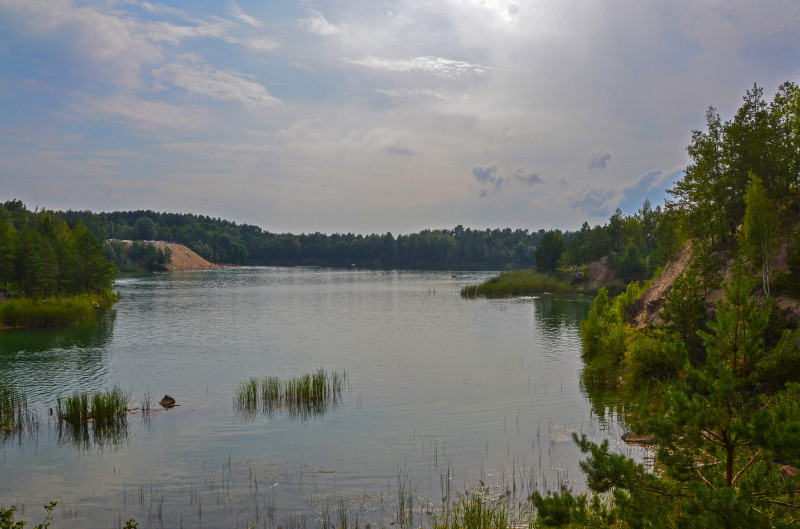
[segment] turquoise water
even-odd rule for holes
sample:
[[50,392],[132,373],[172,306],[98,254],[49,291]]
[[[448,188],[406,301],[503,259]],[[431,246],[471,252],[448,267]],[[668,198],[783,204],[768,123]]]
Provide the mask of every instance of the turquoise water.
[[[397,521],[400,492],[413,499],[414,525],[423,524],[445,499],[482,483],[488,492],[523,499],[533,490],[581,489],[580,456],[569,435],[576,431],[619,445],[620,424],[595,417],[580,383],[581,364],[578,325],[590,305],[589,299],[547,296],[504,300],[463,300],[459,295],[460,287],[484,280],[488,274],[344,270],[309,268],[234,268],[122,278],[115,283],[122,299],[93,324],[59,331],[0,331],[0,379],[23,387],[37,410],[42,427],[25,435],[0,437],[0,506],[24,505],[25,518],[36,524],[43,518],[42,503],[57,499],[54,527],[119,527],[132,516],[144,527],[315,527],[347,511],[350,520],[382,527]],[[348,385],[341,404],[320,417],[301,420],[280,413],[244,418],[232,408],[235,386],[251,376],[293,377],[321,368],[347,372]],[[48,411],[59,397],[75,391],[99,391],[117,384],[131,393],[133,408],[149,393],[157,401],[168,392],[180,406],[150,414],[131,413],[125,433],[105,439],[77,438],[59,429]]]

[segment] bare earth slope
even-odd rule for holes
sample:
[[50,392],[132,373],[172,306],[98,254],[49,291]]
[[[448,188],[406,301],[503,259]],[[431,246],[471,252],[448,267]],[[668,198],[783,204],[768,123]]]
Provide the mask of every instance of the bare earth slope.
[[691,261],[692,254],[691,243],[687,242],[682,249],[677,259],[667,263],[662,273],[642,294],[635,302],[627,307],[627,318],[629,322],[641,327],[649,323],[659,325],[664,323],[660,313],[667,293],[672,289],[674,281],[686,271]]
[[196,270],[213,268],[217,268],[220,266],[208,261],[184,245],[176,243],[159,242],[152,243],[159,249],[169,248],[172,252],[171,259],[171,263],[166,267],[170,270]]

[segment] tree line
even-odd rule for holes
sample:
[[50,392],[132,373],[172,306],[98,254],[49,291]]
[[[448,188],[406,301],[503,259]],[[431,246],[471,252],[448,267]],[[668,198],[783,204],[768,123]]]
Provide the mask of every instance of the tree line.
[[293,266],[298,265],[315,266],[424,269],[475,270],[504,270],[520,268],[533,268],[546,273],[575,271],[593,261],[606,257],[608,266],[618,271],[623,281],[651,276],[674,249],[656,246],[656,231],[662,211],[660,206],[652,207],[648,199],[636,214],[626,216],[618,209],[605,225],[590,227],[587,222],[577,231],[510,229],[473,229],[459,225],[450,229],[427,229],[416,233],[394,236],[390,233],[374,234],[273,233],[256,226],[193,214],[164,213],[147,210],[105,213],[85,211],[68,211],[60,213],[70,225],[83,224],[100,239],[145,241],[160,240],[182,243],[211,262],[244,265]]
[[59,214],[44,210],[30,212],[20,200],[11,200],[0,205],[0,285],[4,290],[39,299],[54,296],[68,296],[85,293],[102,294],[109,291],[116,273],[113,263],[107,259],[103,243],[80,222],[71,227]]

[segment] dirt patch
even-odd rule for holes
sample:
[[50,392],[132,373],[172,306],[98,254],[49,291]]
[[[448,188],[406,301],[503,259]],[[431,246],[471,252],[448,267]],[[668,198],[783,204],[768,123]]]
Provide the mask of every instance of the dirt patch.
[[614,271],[610,269],[607,264],[608,262],[608,257],[603,257],[600,261],[596,261],[591,263],[588,268],[588,280],[591,287],[597,289],[604,286],[608,286],[614,283],[615,279]]
[[166,267],[170,270],[198,270],[214,268],[218,268],[220,266],[208,261],[184,245],[176,243],[162,242],[153,242],[154,246],[159,249],[169,248],[172,252],[171,259],[171,263]]
[[662,273],[642,294],[636,301],[627,307],[627,320],[638,327],[643,327],[649,323],[659,325],[664,323],[661,313],[666,295],[671,291],[674,281],[688,269],[692,256],[692,249],[691,242],[687,242],[682,249],[676,260],[668,262]]

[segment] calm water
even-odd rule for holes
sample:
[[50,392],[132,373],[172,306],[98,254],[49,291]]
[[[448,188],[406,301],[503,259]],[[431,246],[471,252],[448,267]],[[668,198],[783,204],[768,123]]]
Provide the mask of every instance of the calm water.
[[[596,418],[580,383],[581,364],[578,326],[591,301],[548,296],[507,300],[463,300],[459,288],[485,279],[487,274],[337,270],[306,268],[238,268],[154,275],[118,280],[121,301],[93,325],[50,332],[0,331],[0,378],[23,387],[37,409],[43,427],[23,436],[6,437],[0,446],[0,506],[24,505],[26,519],[39,523],[44,502],[58,499],[54,527],[119,527],[132,516],[144,527],[317,527],[327,515],[336,523],[341,513],[382,528],[397,520],[400,492],[413,500],[414,525],[425,524],[427,510],[436,510],[444,497],[484,483],[492,495],[508,492],[520,500],[532,491],[584,486],[570,432],[583,432],[619,446],[620,425]],[[348,386],[341,405],[322,416],[303,421],[281,414],[243,418],[232,407],[235,386],[251,376],[293,377],[321,368],[347,371]],[[131,392],[134,407],[148,391],[158,400],[168,392],[181,406],[143,418],[131,414],[127,434],[101,440],[77,438],[59,430],[47,411],[61,394],[109,389],[115,384]]]

